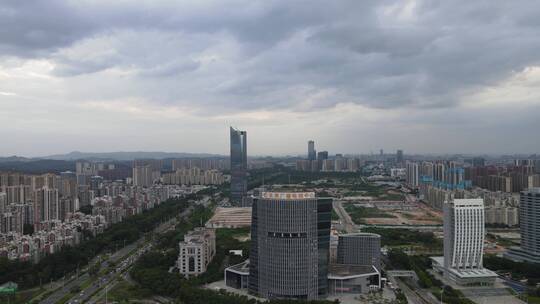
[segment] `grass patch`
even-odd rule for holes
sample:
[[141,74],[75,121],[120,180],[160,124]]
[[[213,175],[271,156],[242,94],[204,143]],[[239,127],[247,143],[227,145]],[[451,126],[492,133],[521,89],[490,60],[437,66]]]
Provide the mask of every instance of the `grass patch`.
[[336,221],[340,219],[339,215],[338,215],[334,209],[332,209],[331,215],[331,219],[332,221]]
[[357,224],[361,224],[365,223],[365,218],[394,218],[396,217],[388,213],[384,212],[377,208],[362,207],[358,207],[351,204],[345,205],[345,209],[350,216],[353,221]]
[[111,301],[137,300],[147,298],[152,296],[152,292],[150,290],[133,285],[128,282],[124,280],[119,281],[112,289],[108,291],[108,300]]
[[432,232],[421,232],[408,229],[398,228],[386,229],[388,228],[368,227],[361,230],[364,232],[368,232],[375,233],[381,235],[381,245],[386,246],[396,247],[401,246],[405,246],[410,247],[414,245],[419,245],[427,248],[428,249],[442,249],[442,240],[436,238]]
[[540,304],[540,297],[538,296],[528,296],[528,300],[527,302],[531,304]]

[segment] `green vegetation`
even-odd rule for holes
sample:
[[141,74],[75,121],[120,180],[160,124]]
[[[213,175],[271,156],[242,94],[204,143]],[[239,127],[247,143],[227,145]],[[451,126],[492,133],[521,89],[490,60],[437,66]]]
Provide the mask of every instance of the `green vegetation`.
[[[483,261],[485,267],[491,270],[496,271],[500,273],[509,273],[513,279],[517,280],[521,280],[526,279],[529,286],[536,286],[536,284],[540,283],[540,264],[535,264],[523,262],[515,262],[509,259],[499,257],[492,255],[485,255]],[[536,288],[538,289],[529,291],[529,293],[540,297],[540,288]]]
[[10,281],[16,282],[21,289],[37,286],[42,282],[44,283],[61,278],[66,274],[75,271],[77,267],[81,268],[85,265],[94,257],[100,253],[108,250],[112,250],[124,243],[129,244],[137,240],[145,233],[149,232],[163,221],[171,218],[186,209],[188,205],[187,200],[196,196],[182,199],[171,199],[150,210],[145,211],[141,214],[130,217],[119,223],[113,225],[104,231],[105,232],[94,237],[89,233],[83,231],[83,240],[80,245],[73,247],[65,247],[57,253],[45,256],[36,264],[20,261],[11,261],[6,258],[0,258],[0,283]]
[[[152,251],[142,256],[130,272],[131,277],[142,286],[157,294],[161,294],[175,296],[178,288],[181,284],[185,286],[197,287],[208,283],[221,280],[223,277],[223,272],[226,267],[239,263],[246,259],[246,255],[243,257],[233,255],[229,255],[229,250],[242,250],[245,254],[249,253],[249,241],[241,242],[235,237],[249,233],[249,228],[243,228],[241,229],[216,229],[216,254],[212,261],[208,266],[207,270],[203,275],[186,280],[176,273],[172,274],[168,272],[169,267],[174,264],[178,254],[177,242],[173,246],[168,248],[161,246],[160,250]],[[182,236],[177,239],[182,239],[184,234],[195,226],[185,222],[178,225],[175,232]],[[193,215],[189,220],[193,220]]]
[[[156,249],[141,256],[130,272],[131,278],[138,283],[138,296],[161,295],[176,298],[180,303],[201,304],[211,303],[228,304],[260,304],[258,301],[223,291],[216,291],[199,288],[205,284],[223,279],[223,272],[226,267],[239,263],[246,259],[249,252],[250,241],[238,241],[239,236],[244,236],[250,232],[249,228],[231,229],[216,229],[216,255],[208,267],[207,272],[198,277],[186,279],[176,273],[169,273],[167,269],[175,263],[178,253],[178,243],[186,232],[199,225],[202,217],[204,223],[211,215],[211,209],[198,206],[187,220],[179,222],[173,231],[164,234],[158,240]],[[123,284],[118,291],[118,297],[129,295],[129,300],[134,298],[128,292],[132,287]],[[245,255],[242,257],[228,254],[230,250],[242,250]],[[280,304],[290,304],[299,302],[283,301],[272,301],[265,303]],[[305,303],[318,304],[332,303],[324,301],[314,301]]]
[[92,214],[92,212],[93,206],[91,205],[84,205],[86,206],[82,206],[79,210],[81,212],[88,215]]
[[[532,304],[540,304],[540,295],[534,296],[529,295],[527,298],[527,303]],[[538,291],[540,288],[538,288],[537,291],[538,293]]]
[[24,224],[23,227],[23,234],[26,235],[30,235],[34,233],[34,226],[30,224]]
[[[389,251],[388,257],[390,262],[390,268],[395,269],[414,270],[418,277],[418,284],[421,288],[430,289],[431,293],[437,298],[440,298],[442,290],[443,301],[444,303],[457,304],[474,304],[474,302],[464,297],[464,295],[459,291],[454,289],[450,286],[445,285],[440,281],[431,275],[427,270],[431,268],[431,260],[426,256],[408,256],[404,251],[393,249]],[[409,286],[414,289],[414,286]],[[406,281],[405,283],[411,284]]]
[[439,250],[443,247],[442,240],[436,238],[432,232],[421,232],[408,229],[400,228],[390,228],[367,227],[362,229],[363,232],[367,232],[374,233],[381,235],[381,242],[383,246],[409,246],[420,245],[428,249],[434,249]]
[[385,200],[394,201],[403,201],[405,198],[403,194],[391,193],[388,192],[381,197],[379,197]]
[[350,216],[353,221],[357,224],[365,224],[365,218],[394,218],[396,217],[377,208],[355,206],[351,204],[345,205],[345,209]]
[[122,280],[114,286],[108,293],[108,300],[112,302],[113,301],[117,301],[121,303],[124,301],[131,299],[143,299],[149,297],[153,295],[146,289],[143,289],[129,283],[124,280]]
[[353,183],[361,181],[359,173],[351,172],[308,172],[298,171],[291,168],[287,168],[283,166],[277,166],[273,168],[269,168],[252,170],[249,173],[248,188],[250,189],[260,187],[263,183],[267,185],[276,184],[295,184],[316,185],[312,182],[327,179],[327,183],[317,184],[322,187],[344,187],[348,185],[337,185],[337,181],[344,183]]
[[332,221],[336,221],[340,219],[339,215],[338,215],[334,209],[332,209],[331,215],[331,219]]
[[396,299],[398,304],[407,304],[408,302],[408,301],[404,293],[400,290],[399,290],[397,291],[396,292]]

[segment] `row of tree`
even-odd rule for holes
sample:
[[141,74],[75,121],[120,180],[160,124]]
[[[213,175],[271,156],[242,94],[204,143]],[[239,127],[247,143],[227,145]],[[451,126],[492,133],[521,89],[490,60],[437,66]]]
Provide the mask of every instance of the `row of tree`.
[[103,252],[115,249],[135,241],[161,223],[186,209],[189,197],[171,199],[150,210],[147,210],[140,214],[126,218],[123,222],[112,225],[101,234],[94,236],[86,231],[82,231],[83,240],[77,247],[65,246],[58,252],[42,257],[37,264],[26,261],[10,260],[6,258],[0,258],[0,283],[11,281],[16,282],[22,289],[36,286],[54,280],[58,279],[83,267],[93,258]]

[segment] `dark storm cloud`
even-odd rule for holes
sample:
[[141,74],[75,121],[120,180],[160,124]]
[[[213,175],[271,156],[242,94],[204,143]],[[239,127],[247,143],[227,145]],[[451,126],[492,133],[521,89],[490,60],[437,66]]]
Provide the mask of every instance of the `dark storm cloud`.
[[[377,108],[418,107],[438,108],[455,106],[461,103],[464,96],[501,81],[529,66],[540,64],[540,48],[538,12],[540,5],[535,2],[479,1],[248,1],[237,0],[225,3],[221,1],[23,1],[9,0],[0,2],[0,55],[45,58],[55,62],[54,74],[63,77],[92,74],[112,68],[135,71],[124,79],[103,79],[103,85],[96,81],[93,85],[117,91],[98,90],[101,98],[120,97],[124,94],[167,104],[190,102],[200,107],[227,110],[243,109],[248,110],[285,108],[304,111],[334,106],[338,103],[351,102]],[[84,54],[66,55],[65,51],[93,38],[98,43],[104,37],[111,40],[97,48],[113,50],[102,55]]]

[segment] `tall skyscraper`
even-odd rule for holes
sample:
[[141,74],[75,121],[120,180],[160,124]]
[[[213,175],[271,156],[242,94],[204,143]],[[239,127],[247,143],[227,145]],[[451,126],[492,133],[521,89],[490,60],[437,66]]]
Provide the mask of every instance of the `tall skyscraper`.
[[230,127],[230,152],[231,174],[231,199],[234,204],[242,206],[247,203],[246,197],[247,189],[247,132],[234,129],[235,128]]
[[249,275],[249,292],[268,299],[302,299],[311,300],[320,298],[328,293],[328,261],[332,199],[316,198],[314,193],[310,192],[293,193],[271,192],[262,192],[260,196],[253,199],[251,238],[251,247]]
[[406,182],[409,186],[413,188],[417,188],[419,185],[419,176],[420,178],[419,171],[419,164],[415,162],[409,162],[409,160],[406,164]]
[[402,164],[404,160],[403,154],[403,150],[397,150],[396,157],[396,161],[398,164]]
[[521,237],[521,243],[520,247],[514,247],[507,253],[507,257],[517,261],[525,261],[529,262],[540,263],[540,188],[531,188],[520,193],[519,217]]
[[484,204],[483,199],[454,199],[453,201],[445,203],[443,208],[444,216],[444,258],[433,258],[435,267],[441,268],[445,278],[459,285],[493,285],[498,275],[483,267],[483,251],[485,231],[484,210]]
[[314,160],[316,159],[316,155],[315,144],[313,140],[309,140],[308,143],[308,160]]

